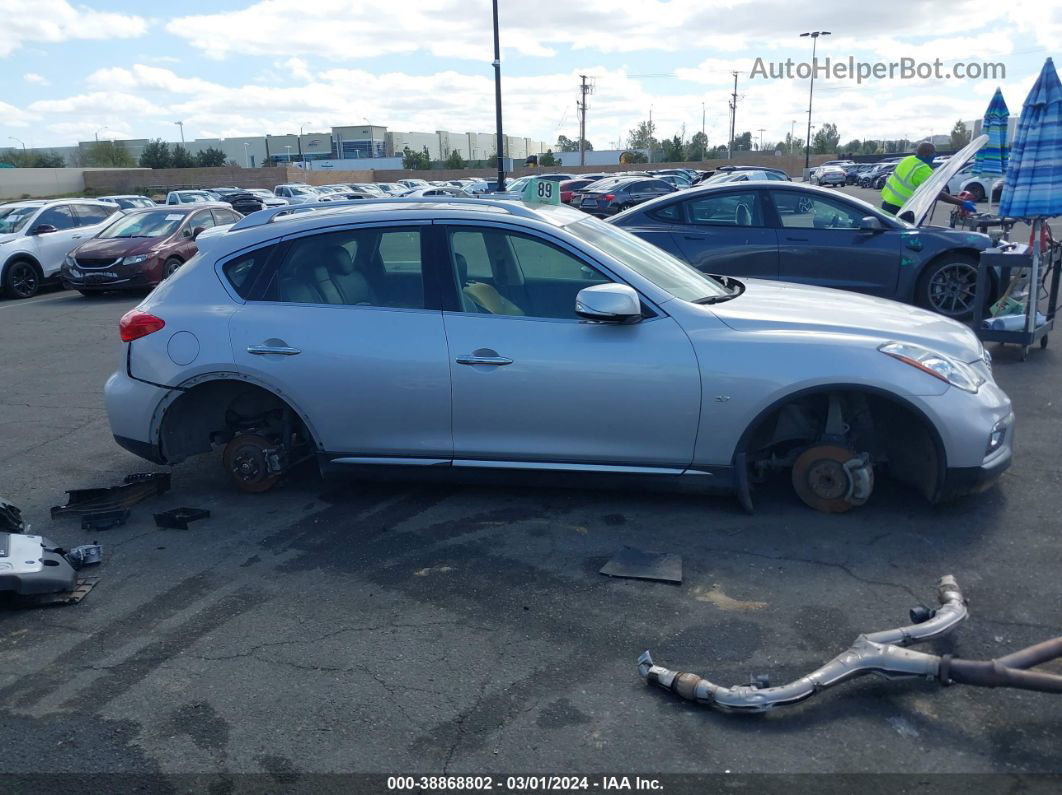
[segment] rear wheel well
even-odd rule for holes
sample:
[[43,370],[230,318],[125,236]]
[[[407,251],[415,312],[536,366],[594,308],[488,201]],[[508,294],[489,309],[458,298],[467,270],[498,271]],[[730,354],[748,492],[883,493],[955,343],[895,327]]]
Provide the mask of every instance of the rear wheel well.
[[240,433],[252,433],[289,442],[294,436],[312,445],[313,439],[305,424],[292,406],[279,396],[260,386],[240,380],[223,379],[204,382],[185,391],[167,407],[160,426],[159,442],[162,455],[168,463],[173,464],[200,453],[210,452],[217,445],[224,445]]
[[[839,387],[809,391],[795,395],[765,410],[746,431],[738,447],[753,475],[763,475],[772,470],[789,468],[803,451],[822,441],[842,441],[857,453],[867,452],[875,466],[885,465],[893,478],[916,488],[929,500],[935,500],[943,481],[945,454],[939,435],[928,419],[917,408],[886,392],[855,387]],[[843,419],[839,435],[828,433],[827,425],[831,396],[836,396]]]

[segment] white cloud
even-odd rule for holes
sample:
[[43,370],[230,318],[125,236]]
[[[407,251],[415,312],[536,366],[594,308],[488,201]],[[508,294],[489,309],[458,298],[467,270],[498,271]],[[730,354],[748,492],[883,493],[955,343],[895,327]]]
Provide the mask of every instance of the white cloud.
[[31,72],[23,74],[23,81],[27,83],[44,86],[50,85],[50,81],[42,75]]
[[56,43],[74,39],[109,39],[138,37],[147,31],[147,21],[141,17],[117,13],[95,11],[84,7],[75,7],[65,0],[33,0],[32,4],[24,0],[0,0],[0,19],[4,20],[0,28],[0,57],[6,57],[26,43]]

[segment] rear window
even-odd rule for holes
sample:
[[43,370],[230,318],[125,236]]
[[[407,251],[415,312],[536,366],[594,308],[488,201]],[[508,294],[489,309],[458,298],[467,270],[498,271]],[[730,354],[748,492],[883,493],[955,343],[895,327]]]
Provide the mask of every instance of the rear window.
[[223,273],[238,295],[245,300],[249,300],[253,293],[253,288],[276,246],[269,246],[239,256],[223,265]]

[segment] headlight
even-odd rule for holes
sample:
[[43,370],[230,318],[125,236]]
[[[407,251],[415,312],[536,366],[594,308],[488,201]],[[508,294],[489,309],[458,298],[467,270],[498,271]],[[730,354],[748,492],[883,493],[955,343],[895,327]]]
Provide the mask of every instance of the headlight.
[[64,259],[64,265],[71,267],[76,267],[76,262],[72,254],[68,254]]
[[147,260],[151,257],[146,254],[125,257],[122,261],[122,265],[132,265],[139,264]]
[[976,393],[985,380],[966,364],[950,357],[915,344],[895,342],[889,342],[878,347],[881,352],[919,369],[951,385],[971,393]]

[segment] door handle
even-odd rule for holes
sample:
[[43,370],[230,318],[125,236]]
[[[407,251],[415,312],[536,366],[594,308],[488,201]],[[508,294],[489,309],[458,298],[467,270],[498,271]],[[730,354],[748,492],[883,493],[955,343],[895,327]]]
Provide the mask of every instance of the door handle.
[[293,347],[283,346],[253,345],[246,348],[248,353],[254,355],[270,355],[268,354],[287,356],[292,356],[301,353],[301,350]]
[[695,235],[691,235],[687,234],[682,236],[685,240],[696,241],[701,241],[707,239],[707,236]]
[[80,239],[83,235],[78,234],[76,235],[72,235],[71,238],[74,239]]
[[805,237],[795,237],[787,236],[786,239],[787,241],[798,242],[807,242],[809,239]]
[[457,363],[465,365],[485,365],[502,366],[512,364],[513,360],[506,357],[496,356],[458,355],[455,360]]

